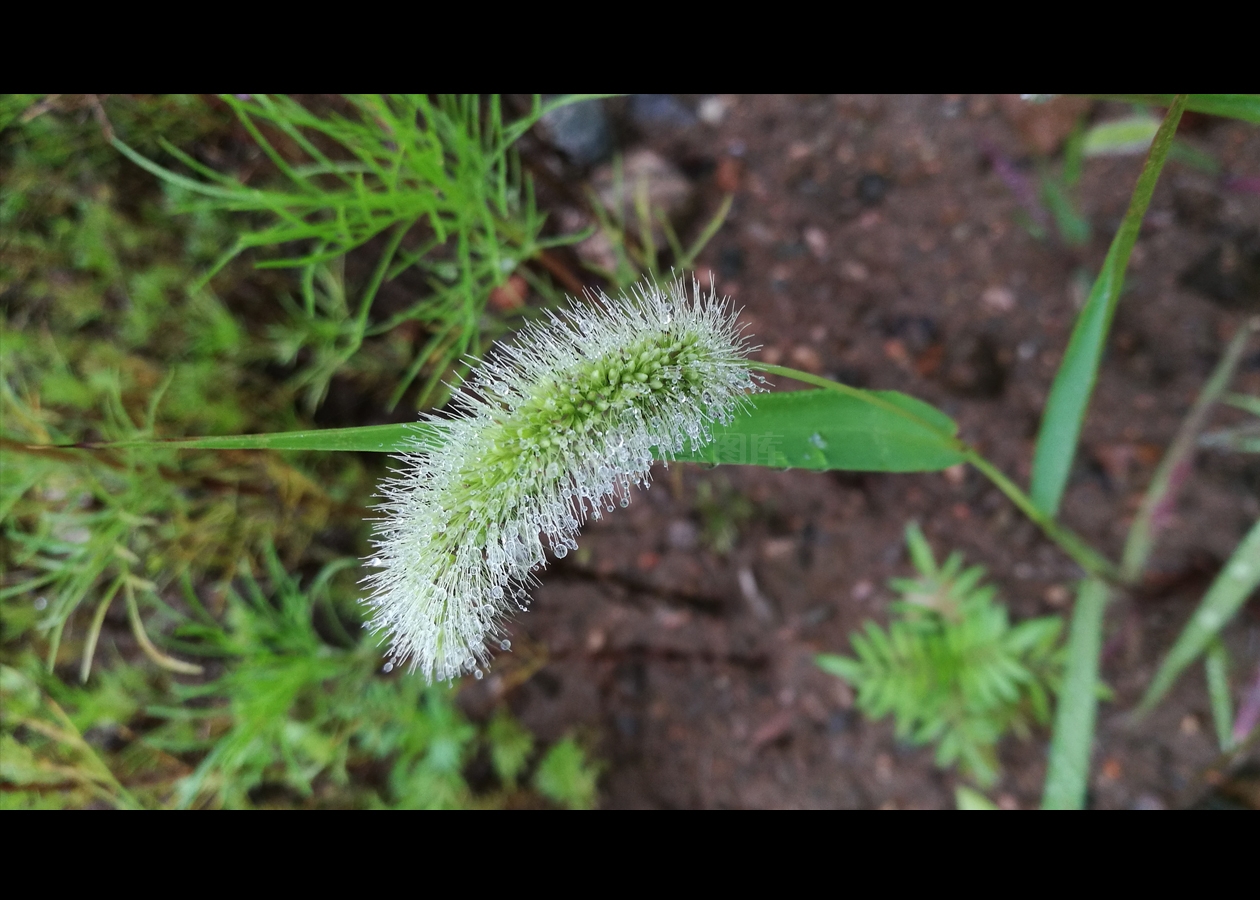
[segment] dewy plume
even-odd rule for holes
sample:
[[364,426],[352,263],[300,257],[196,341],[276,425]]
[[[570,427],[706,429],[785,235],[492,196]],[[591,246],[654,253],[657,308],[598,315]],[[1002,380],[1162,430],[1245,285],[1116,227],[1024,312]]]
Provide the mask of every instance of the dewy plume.
[[761,380],[747,369],[748,344],[727,302],[694,287],[693,300],[680,280],[663,287],[647,286],[615,300],[600,293],[522,329],[514,343],[498,346],[492,360],[480,363],[452,399],[453,419],[428,415],[423,420],[445,432],[445,441],[402,455],[403,467],[383,486],[383,517],[376,522],[376,555],[366,563],[378,569],[367,577],[373,629],[385,631],[391,641],[391,665],[407,664],[430,679],[449,680],[489,664],[488,641],[506,650],[502,619],[528,605],[534,570],[546,564],[545,548],[558,558],[577,548],[575,537],[586,519],[629,504],[631,485],[646,486],[655,449],[666,457],[710,441],[709,424],[729,422]]

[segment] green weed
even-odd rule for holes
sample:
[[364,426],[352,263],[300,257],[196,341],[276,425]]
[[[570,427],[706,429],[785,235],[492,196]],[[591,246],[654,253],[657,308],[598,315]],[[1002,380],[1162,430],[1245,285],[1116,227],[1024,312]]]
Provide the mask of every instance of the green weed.
[[[162,179],[172,189],[173,211],[195,215],[229,214],[245,227],[193,285],[205,285],[234,258],[250,250],[261,268],[295,268],[302,271],[302,306],[289,309],[290,324],[281,331],[285,358],[307,349],[316,361],[300,379],[310,410],[322,400],[334,372],[358,359],[365,342],[413,321],[423,326],[428,341],[404,366],[388,401],[395,406],[422,372],[429,372],[416,403],[440,402],[442,381],[465,355],[480,355],[487,324],[483,314],[491,291],[549,247],[571,242],[571,237],[543,238],[544,215],[537,209],[531,184],[511,147],[545,112],[580,98],[564,98],[545,105],[536,96],[528,113],[508,124],[497,94],[485,100],[475,95],[345,95],[302,102],[286,96],[220,97],[265,156],[275,175],[255,185],[239,173],[224,173],[164,140],[161,147],[194,178],[153,162],[119,138],[113,144],[133,162]],[[370,276],[353,288],[353,301],[342,284],[331,285],[321,268],[380,238]],[[380,287],[412,269],[426,286],[417,299],[397,310],[377,311],[374,306]]]
[[[345,179],[408,203],[428,192],[412,233],[394,247],[392,278],[404,263],[425,273],[431,290],[387,323],[366,313],[365,285],[346,277],[345,253],[373,239],[366,230],[310,236],[295,274],[224,264],[224,247],[237,248],[240,226],[264,232],[273,207],[239,210],[172,178],[162,190],[109,143],[121,135],[134,155],[174,162],[215,158],[234,116],[307,115],[291,100],[213,103],[194,97],[0,96],[0,396],[1,661],[4,720],[0,799],[16,807],[328,805],[376,806],[591,805],[596,770],[581,756],[565,790],[527,788],[549,752],[503,710],[483,726],[465,719],[448,690],[424,690],[408,677],[382,674],[376,648],[359,639],[353,587],[337,586],[364,541],[365,505],[378,470],[353,457],[247,451],[207,454],[153,446],[100,450],[74,446],[182,435],[269,431],[308,424],[334,376],[349,377],[380,403],[403,392],[398,374],[423,367],[401,322],[413,317],[451,359],[505,326],[484,313],[485,293],[542,248],[541,219],[509,148],[525,125],[503,126],[496,100],[405,101],[429,109],[427,163],[448,169],[423,169],[418,131],[388,187],[371,172],[343,167],[300,175],[357,216]],[[336,125],[351,143],[390,140],[365,100],[358,123]],[[490,758],[494,784],[471,788],[462,773],[479,754]],[[286,133],[278,118],[257,125],[258,135]],[[247,244],[263,264],[276,261],[263,244]],[[331,222],[311,203],[307,223]],[[288,572],[316,572],[304,587]]]
[[913,523],[906,530],[907,545],[919,577],[889,582],[902,599],[891,605],[894,617],[886,629],[868,621],[864,631],[850,635],[855,657],[824,654],[817,657],[818,666],[855,686],[859,708],[873,720],[892,715],[898,738],[916,744],[936,743],[936,763],[943,768],[958,763],[962,771],[983,787],[990,787],[998,777],[996,745],[1010,731],[1026,737],[1032,725],[1049,722],[1051,700],[1062,673],[1061,620],[1057,617],[1036,618],[1011,626],[1005,607],[995,600],[995,588],[981,585],[984,570],[977,565],[963,570],[961,554],[955,553],[940,567],[920,529]]

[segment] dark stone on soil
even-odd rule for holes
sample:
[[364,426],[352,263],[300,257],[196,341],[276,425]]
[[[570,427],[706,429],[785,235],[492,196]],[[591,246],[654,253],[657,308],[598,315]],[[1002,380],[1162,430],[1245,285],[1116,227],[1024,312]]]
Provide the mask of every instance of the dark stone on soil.
[[1196,263],[1182,274],[1180,280],[1183,285],[1200,293],[1223,307],[1233,309],[1260,310],[1260,231],[1252,229],[1226,236]]
[[719,276],[726,278],[735,278],[743,272],[745,263],[745,257],[742,249],[737,246],[729,245],[720,249],[717,263]]
[[657,127],[679,128],[693,126],[697,122],[695,114],[671,94],[638,94],[629,97],[628,110],[629,119],[637,126],[644,129]]
[[856,191],[858,199],[865,205],[872,207],[882,202],[891,186],[890,182],[883,176],[877,173],[866,173],[859,178]]
[[591,100],[558,108],[546,114],[542,119],[541,124],[549,142],[568,157],[571,162],[583,166],[595,164],[605,159],[613,152],[614,138],[608,117],[600,100]]

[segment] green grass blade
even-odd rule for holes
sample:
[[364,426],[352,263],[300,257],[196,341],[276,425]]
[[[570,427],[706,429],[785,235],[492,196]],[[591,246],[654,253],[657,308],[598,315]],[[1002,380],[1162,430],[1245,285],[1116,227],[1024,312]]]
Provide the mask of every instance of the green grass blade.
[[1260,428],[1254,425],[1228,429],[1223,429],[1206,433],[1200,437],[1198,443],[1200,447],[1221,449],[1239,453],[1260,453]]
[[1147,151],[1158,129],[1160,122],[1148,113],[1144,112],[1123,119],[1100,123],[1091,127],[1084,135],[1082,150],[1084,157],[1137,154]]
[[1208,650],[1205,660],[1205,672],[1214,726],[1219,746],[1222,752],[1229,752],[1232,748],[1233,709],[1228,680],[1229,658],[1223,644],[1218,639],[1213,641]]
[[437,427],[420,423],[402,423],[385,425],[248,435],[150,440],[135,440],[107,443],[81,443],[67,446],[94,450],[148,445],[179,449],[230,450],[255,449],[284,450],[381,452],[392,453],[414,448],[417,441],[440,440]]
[[689,453],[678,454],[676,458],[683,461],[761,465],[782,468],[891,472],[936,471],[965,460],[953,435],[957,425],[930,405],[893,391],[860,392],[865,398],[821,390],[763,394],[750,398],[752,408],[729,425],[712,428],[714,441]]
[[[1238,119],[1255,124],[1260,124],[1260,94],[1189,94],[1186,108],[1190,111]],[[1105,95],[1091,95],[1098,99],[1113,100],[1123,102],[1167,106],[1173,102],[1175,94],[1107,94]]]
[[[931,406],[894,391],[859,392],[870,399],[846,396],[826,390],[761,394],[750,398],[751,408],[728,426],[713,427],[713,441],[704,447],[672,457],[682,461],[760,465],[781,468],[902,472],[939,470],[965,460],[953,435],[956,423]],[[85,449],[108,449],[149,444],[168,448],[218,450],[249,449],[381,452],[392,453],[414,448],[416,440],[440,441],[440,427],[421,423],[400,424],[268,434],[67,445]]]
[[1135,582],[1139,579],[1155,543],[1157,530],[1156,523],[1175,501],[1178,487],[1185,480],[1199,434],[1217,400],[1228,386],[1243,355],[1252,334],[1260,328],[1260,323],[1250,322],[1240,327],[1184,420],[1158,467],[1144,496],[1127,538],[1122,561],[1121,576],[1128,582]]
[[727,194],[718,210],[707,224],[687,251],[678,255],[675,264],[679,269],[687,270],[693,268],[695,260],[726,221],[734,200],[734,194]]
[[955,797],[957,810],[1000,810],[998,806],[978,791],[963,785],[957,785],[955,789]]
[[1126,268],[1144,216],[1185,106],[1185,95],[1179,95],[1160,127],[1137,182],[1129,208],[1109,250],[1101,271],[1078,318],[1048,399],[1035,450],[1030,494],[1035,505],[1048,515],[1056,515],[1065,489],[1085,415],[1096,380],[1108,332],[1119,298]]
[[184,189],[190,192],[229,201],[240,198],[250,190],[243,187],[214,187],[203,182],[180,175],[152,162],[115,137],[111,142],[116,149],[134,163],[167,183]]
[[1243,539],[1212,584],[1160,667],[1138,708],[1138,716],[1147,713],[1161,700],[1184,669],[1196,660],[1260,585],[1260,521],[1257,521]]
[[1256,397],[1247,395],[1234,393],[1226,395],[1223,399],[1227,404],[1251,413],[1256,416],[1260,416],[1260,397]]
[[1091,578],[1081,583],[1069,631],[1066,668],[1056,714],[1042,805],[1043,809],[1083,809],[1088,784],[1089,764],[1096,719],[1098,695],[1098,676],[1103,617],[1109,590],[1101,579]]

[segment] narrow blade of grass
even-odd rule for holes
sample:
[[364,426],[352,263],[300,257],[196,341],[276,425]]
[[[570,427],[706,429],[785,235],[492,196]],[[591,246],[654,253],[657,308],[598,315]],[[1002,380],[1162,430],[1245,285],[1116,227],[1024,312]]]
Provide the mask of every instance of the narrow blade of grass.
[[1042,809],[1083,809],[1088,786],[1089,766],[1097,713],[1099,664],[1103,618],[1109,592],[1105,582],[1091,577],[1081,583],[1070,627],[1067,665],[1055,717],[1054,729],[1042,802]]
[[[1230,394],[1223,398],[1225,403],[1253,414],[1260,417],[1260,397],[1256,397],[1240,394]],[[1251,325],[1252,331],[1260,331],[1260,321],[1253,319]]]
[[999,807],[980,792],[963,785],[958,785],[955,789],[955,797],[957,810],[999,810]]
[[[714,426],[709,444],[671,457],[683,461],[789,467],[819,470],[890,471],[936,471],[965,460],[954,435],[956,424],[932,406],[893,391],[852,391],[859,396],[847,396],[824,390],[763,394],[750,398],[750,408],[728,426]],[[257,449],[322,451],[401,452],[443,440],[441,426],[425,423],[404,424],[236,436],[73,444],[66,446],[94,450],[150,445],[180,449],[223,450]]]
[[1253,332],[1260,327],[1260,316],[1239,329],[1181,426],[1159,465],[1145,494],[1126,541],[1121,568],[1121,578],[1132,583],[1140,577],[1154,545],[1158,522],[1175,501],[1177,492],[1188,473],[1198,435],[1210,411],[1229,383]]
[[1260,521],[1257,521],[1237,547],[1213,583],[1158,670],[1137,711],[1138,716],[1146,714],[1163,698],[1184,669],[1196,660],[1260,585]]
[[1075,453],[1085,415],[1095,384],[1108,332],[1119,298],[1128,261],[1186,103],[1186,95],[1178,95],[1157,132],[1135,188],[1129,208],[1108,252],[1100,273],[1078,318],[1048,399],[1035,450],[1030,495],[1039,509],[1052,516],[1057,514]]
[[[1237,119],[1260,125],[1260,94],[1189,94],[1186,108],[1190,111]],[[1091,95],[1098,99],[1166,106],[1174,102],[1175,94],[1106,94],[1104,95]]]
[[1260,427],[1252,425],[1214,431],[1201,436],[1198,442],[1200,447],[1222,450],[1238,453],[1260,453]]
[[825,471],[832,470],[900,472],[939,470],[965,460],[954,437],[957,425],[932,406],[895,391],[859,391],[856,396],[846,396],[827,390],[760,394],[750,398],[751,408],[727,426],[713,426],[711,442],[690,452],[678,453],[674,458],[684,461],[757,465]]
[[1228,671],[1229,663],[1228,654],[1220,639],[1215,639],[1208,649],[1205,661],[1205,672],[1214,726],[1220,748],[1223,753],[1229,752],[1232,747],[1233,712],[1228,680]]
[[418,441],[440,439],[436,427],[420,423],[399,424],[263,434],[156,440],[134,440],[110,443],[82,443],[65,446],[94,450],[150,445],[178,449],[228,450],[256,449],[283,450],[383,452],[391,453],[413,448]]

